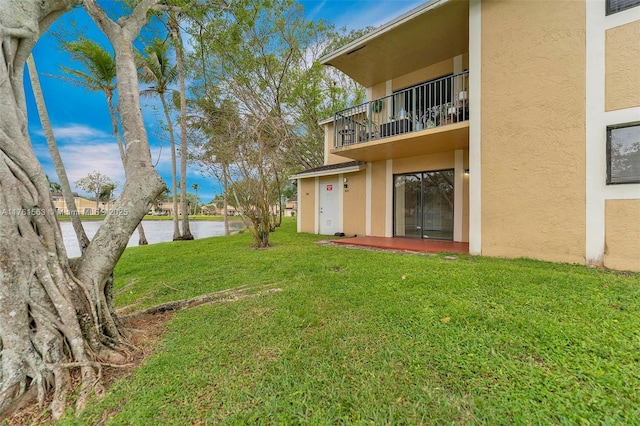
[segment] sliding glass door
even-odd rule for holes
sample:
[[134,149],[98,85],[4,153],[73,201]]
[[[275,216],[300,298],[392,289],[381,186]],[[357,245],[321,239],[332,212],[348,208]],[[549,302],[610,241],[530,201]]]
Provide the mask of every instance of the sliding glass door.
[[395,191],[394,198],[395,202],[394,213],[395,229],[394,234],[397,236],[405,236],[422,238],[422,198],[421,193],[422,189],[422,173],[411,174],[395,176],[395,181],[394,185]]
[[454,184],[454,170],[433,171],[405,174],[394,176],[394,236],[399,236],[447,240],[453,240]]

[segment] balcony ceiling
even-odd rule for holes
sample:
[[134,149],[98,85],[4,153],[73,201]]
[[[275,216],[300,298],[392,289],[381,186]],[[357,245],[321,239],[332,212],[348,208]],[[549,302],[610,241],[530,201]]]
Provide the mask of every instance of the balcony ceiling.
[[337,68],[365,87],[369,87],[467,52],[469,43],[468,0],[436,0],[423,5],[382,26],[371,33],[320,59],[322,63]]

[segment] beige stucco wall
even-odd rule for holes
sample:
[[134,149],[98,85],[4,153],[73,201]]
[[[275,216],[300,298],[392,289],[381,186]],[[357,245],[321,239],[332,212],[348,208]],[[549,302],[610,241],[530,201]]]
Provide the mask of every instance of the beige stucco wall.
[[544,2],[511,0],[498,2],[482,2],[481,88],[482,234],[482,254],[494,256],[527,257],[553,261],[585,263],[585,59],[585,1]]
[[386,82],[382,82],[373,86],[372,87],[372,99],[370,100],[373,100],[386,96]]
[[[433,65],[423,68],[393,79],[391,85],[393,91],[395,91],[446,75],[450,73],[454,72],[454,59],[451,58]],[[371,87],[372,99],[376,99],[386,96],[386,82],[381,82]],[[462,69],[468,69],[469,59],[468,53],[462,56]]]
[[[343,231],[346,235],[355,235],[364,236],[366,229],[366,173],[363,169],[361,172],[344,174],[347,181],[342,183],[343,187]],[[348,188],[344,188],[345,183]]]
[[[469,175],[465,174],[463,178],[463,199],[464,203],[463,206],[462,241],[464,242],[469,242],[469,215],[470,211],[469,194]],[[465,170],[469,170],[469,151],[464,149],[464,157],[463,161]]]
[[[415,71],[397,78],[392,81],[392,90],[395,91],[403,89],[420,83],[440,77],[454,72],[454,59],[452,58]],[[462,64],[463,69],[468,69],[468,54],[463,55]]]
[[393,160],[393,174],[398,174],[416,172],[439,170],[450,169],[454,168],[454,151],[446,152],[429,155],[424,155]]
[[[371,236],[385,236],[385,217],[387,205],[386,192],[386,160],[371,163]],[[391,203],[390,199],[387,203]]]
[[634,200],[606,200],[605,205],[605,255],[604,266],[614,269],[640,271],[640,199]]
[[613,28],[606,31],[605,59],[606,71],[605,109],[607,111],[640,106],[640,20],[631,23]]
[[318,231],[315,228],[316,213],[315,206],[315,199],[316,195],[315,188],[315,178],[310,178],[306,179],[301,179],[298,189],[299,213],[298,221],[300,221],[300,228],[301,232],[310,233],[314,233]]
[[[96,207],[96,202],[82,197],[74,197],[76,211],[81,215],[89,214],[93,215],[97,214]],[[69,215],[69,210],[63,196],[57,194],[53,196],[53,206],[57,214],[62,214]],[[105,203],[99,202],[98,209],[107,211],[112,209],[113,205],[111,201]]]

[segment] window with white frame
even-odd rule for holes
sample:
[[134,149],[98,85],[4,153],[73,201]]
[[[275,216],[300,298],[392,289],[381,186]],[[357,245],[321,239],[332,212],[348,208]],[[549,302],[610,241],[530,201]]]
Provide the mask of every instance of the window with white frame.
[[640,183],[640,122],[638,123],[630,123],[607,127],[607,184]]
[[606,14],[608,15],[622,11],[640,5],[640,0],[606,0]]

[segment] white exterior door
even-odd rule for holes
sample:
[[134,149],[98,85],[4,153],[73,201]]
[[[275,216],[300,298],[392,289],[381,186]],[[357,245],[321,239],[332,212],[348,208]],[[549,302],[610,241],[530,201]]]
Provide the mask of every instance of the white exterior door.
[[339,195],[338,180],[324,180],[320,182],[319,209],[319,234],[332,235],[341,230],[338,229],[339,223]]

